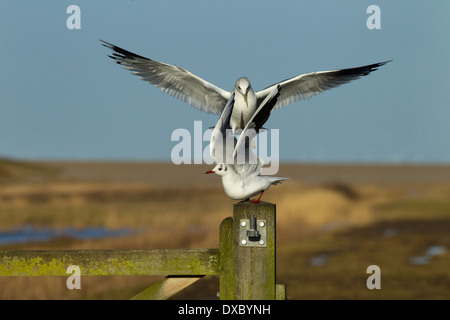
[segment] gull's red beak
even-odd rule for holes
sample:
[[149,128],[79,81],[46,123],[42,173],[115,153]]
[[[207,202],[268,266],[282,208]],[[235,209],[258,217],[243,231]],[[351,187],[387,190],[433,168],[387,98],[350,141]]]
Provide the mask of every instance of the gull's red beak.
[[216,172],[212,170],[208,170],[210,171],[205,172],[205,174],[215,173]]

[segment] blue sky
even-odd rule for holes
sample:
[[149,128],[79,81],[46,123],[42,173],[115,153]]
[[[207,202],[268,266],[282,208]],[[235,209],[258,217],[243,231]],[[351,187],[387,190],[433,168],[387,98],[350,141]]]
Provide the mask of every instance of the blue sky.
[[[177,142],[171,141],[171,133],[178,128],[185,128],[193,132],[194,120],[203,121],[204,127],[215,126],[218,116],[204,113],[144,82],[112,62],[107,56],[109,50],[100,45],[100,38],[152,59],[180,66],[226,90],[231,90],[237,77],[248,76],[255,90],[302,73],[359,66],[392,59],[394,60],[370,75],[307,100],[298,102],[273,112],[265,127],[280,129],[280,161],[321,162],[450,163],[450,42],[449,1],[444,1],[260,1],[55,1],[18,1],[6,0],[0,2],[0,59],[2,66],[0,74],[0,156],[29,159],[170,161],[171,151]],[[77,4],[81,10],[81,30],[69,30],[66,25],[68,5]],[[381,30],[369,30],[366,25],[368,5],[377,4],[381,10]]]

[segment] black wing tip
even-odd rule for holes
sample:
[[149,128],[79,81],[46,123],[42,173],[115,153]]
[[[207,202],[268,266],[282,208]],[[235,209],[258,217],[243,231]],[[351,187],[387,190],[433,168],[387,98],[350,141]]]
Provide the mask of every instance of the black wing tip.
[[123,63],[122,60],[126,57],[118,55],[109,55],[107,56],[115,61],[113,62],[115,62],[120,65],[124,64]]
[[375,70],[380,67],[388,63],[394,61],[392,60],[393,59],[389,60],[373,64],[366,66],[367,67],[372,69],[372,71]]
[[383,62],[378,63],[381,65],[379,66],[381,66],[393,61],[393,59],[389,59],[391,60],[387,60]]
[[368,75],[374,71],[378,70],[378,68],[394,60],[388,60],[386,61],[380,62],[372,64],[354,68],[342,69],[338,71],[338,74],[342,76],[349,76],[353,78],[356,77],[364,76]]
[[103,46],[113,51],[121,50],[122,49],[118,47],[113,44],[110,43],[103,40],[99,39],[102,45]]
[[136,58],[140,59],[151,60],[147,58],[134,53],[117,46],[106,41],[100,39],[101,44],[105,47],[113,51],[114,51],[112,55],[107,55],[111,58],[117,61],[119,57],[119,59],[136,59]]
[[99,39],[99,40],[103,46],[107,47],[111,47],[114,46],[114,45],[108,42],[101,39]]

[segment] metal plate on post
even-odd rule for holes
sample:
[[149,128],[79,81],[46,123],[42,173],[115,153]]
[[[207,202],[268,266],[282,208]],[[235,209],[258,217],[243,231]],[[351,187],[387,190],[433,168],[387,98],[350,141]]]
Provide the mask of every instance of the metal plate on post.
[[250,219],[240,219],[239,230],[239,246],[248,247],[267,247],[267,235],[266,220],[256,220],[256,229],[251,228],[250,223]]

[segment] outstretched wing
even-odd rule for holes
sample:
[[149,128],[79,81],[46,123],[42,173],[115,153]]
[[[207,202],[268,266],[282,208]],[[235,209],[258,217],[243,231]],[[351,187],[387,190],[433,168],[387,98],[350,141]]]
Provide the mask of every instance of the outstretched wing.
[[384,61],[386,62],[377,63],[365,66],[338,70],[314,72],[297,76],[268,87],[256,93],[258,103],[264,99],[277,85],[281,86],[282,91],[274,108],[277,109],[297,101],[310,98],[326,90],[340,86],[343,84],[348,83],[361,77],[369,74],[390,61]]
[[231,92],[226,91],[206,81],[186,70],[182,68],[152,60],[136,54],[109,43],[101,40],[102,44],[114,52],[109,56],[126,69],[132,71],[132,73],[138,76],[143,80],[154,85],[163,91],[205,112],[216,114],[220,113],[231,96]]

